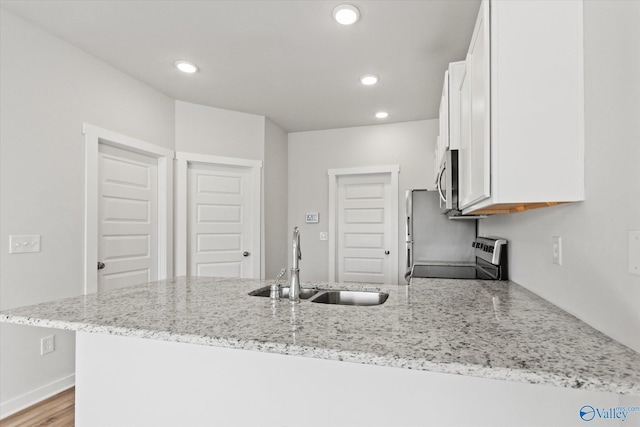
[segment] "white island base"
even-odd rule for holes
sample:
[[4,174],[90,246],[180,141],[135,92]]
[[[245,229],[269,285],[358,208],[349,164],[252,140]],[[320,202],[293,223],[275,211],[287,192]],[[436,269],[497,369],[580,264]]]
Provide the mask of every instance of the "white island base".
[[[77,332],[76,401],[76,427],[123,426],[191,426],[460,426],[580,426],[586,424],[579,416],[579,409],[586,404],[600,408],[617,407],[630,396],[446,374],[200,345],[91,333]],[[630,414],[624,425],[612,420],[594,420],[588,425],[631,426],[640,421],[640,414]]]

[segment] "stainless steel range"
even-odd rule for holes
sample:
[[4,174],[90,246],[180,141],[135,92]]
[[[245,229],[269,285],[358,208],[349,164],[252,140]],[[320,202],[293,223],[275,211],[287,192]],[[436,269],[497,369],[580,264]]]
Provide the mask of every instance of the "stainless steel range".
[[417,262],[412,266],[410,277],[429,278],[481,279],[488,280],[508,280],[507,243],[505,239],[478,237],[472,244],[475,256],[475,262],[470,263]]
[[500,280],[508,280],[507,248],[507,240],[498,238],[477,237],[477,218],[459,217],[451,219],[440,213],[438,192],[423,190],[409,190],[407,194],[407,233],[406,237],[407,251],[407,270],[405,277],[408,281],[412,277]]

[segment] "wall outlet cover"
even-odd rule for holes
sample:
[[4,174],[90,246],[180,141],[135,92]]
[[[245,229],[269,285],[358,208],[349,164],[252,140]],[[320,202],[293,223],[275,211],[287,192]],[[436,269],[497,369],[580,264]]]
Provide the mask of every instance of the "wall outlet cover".
[[51,353],[55,351],[55,335],[51,335],[46,337],[41,338],[41,355],[45,355]]
[[629,231],[628,240],[628,272],[632,274],[640,275],[640,231]]
[[562,254],[561,237],[559,236],[553,236],[552,239],[552,259],[554,264],[558,265],[562,265]]

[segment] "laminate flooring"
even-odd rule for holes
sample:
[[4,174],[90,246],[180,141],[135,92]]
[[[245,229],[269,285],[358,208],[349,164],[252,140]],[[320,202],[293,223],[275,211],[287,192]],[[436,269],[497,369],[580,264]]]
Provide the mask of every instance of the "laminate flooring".
[[73,387],[6,418],[0,421],[0,427],[34,427],[38,426],[57,427],[74,427],[75,388]]

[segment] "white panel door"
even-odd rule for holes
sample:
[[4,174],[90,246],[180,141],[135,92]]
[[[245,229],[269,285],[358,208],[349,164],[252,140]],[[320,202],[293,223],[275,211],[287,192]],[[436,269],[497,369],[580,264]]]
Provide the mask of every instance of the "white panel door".
[[243,167],[189,163],[188,170],[188,205],[187,244],[188,274],[196,276],[234,277],[253,278],[254,263],[260,263],[256,257],[258,249],[252,247],[254,234],[252,216],[255,215],[253,203],[251,168]]
[[346,282],[392,283],[392,271],[390,259],[392,251],[396,248],[397,244],[390,239],[392,226],[390,219],[391,205],[391,176],[387,173],[380,174],[346,175],[338,177],[337,198],[337,259],[338,281]]
[[103,291],[156,280],[158,276],[158,221],[157,217],[158,207],[158,174],[157,159],[104,144],[99,144],[99,195],[98,260],[105,265],[98,272],[98,290]]

